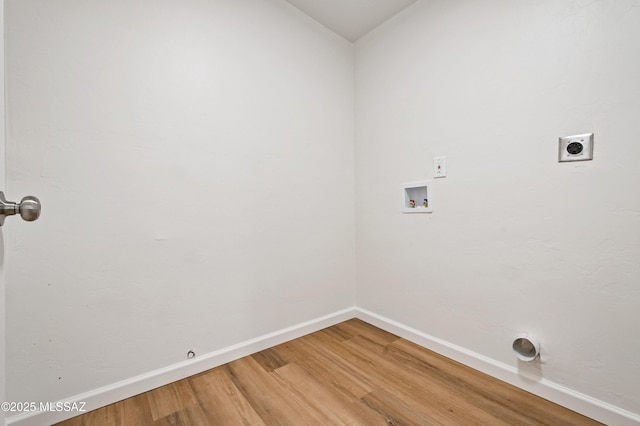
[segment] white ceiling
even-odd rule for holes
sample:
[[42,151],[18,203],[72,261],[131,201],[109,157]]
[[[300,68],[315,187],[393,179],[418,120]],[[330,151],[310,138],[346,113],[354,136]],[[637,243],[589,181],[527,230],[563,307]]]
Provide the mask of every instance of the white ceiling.
[[351,42],[355,41],[370,31],[418,0],[286,0],[290,3],[323,25]]

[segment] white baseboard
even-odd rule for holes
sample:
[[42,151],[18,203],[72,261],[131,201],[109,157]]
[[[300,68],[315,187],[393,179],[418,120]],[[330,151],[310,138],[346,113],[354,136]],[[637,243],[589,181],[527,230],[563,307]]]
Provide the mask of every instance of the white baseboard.
[[638,426],[640,422],[640,415],[623,409],[568,388],[543,378],[520,371],[516,368],[484,356],[414,329],[364,309],[356,308],[356,317],[364,321],[451,359],[548,400],[608,425],[625,426]]
[[[515,368],[427,334],[361,308],[352,307],[231,346],[179,363],[65,399],[63,403],[85,402],[85,411],[90,411],[139,394],[246,356],[353,318],[357,318],[397,335],[428,349],[558,404],[606,424],[620,426],[638,426],[640,422],[640,415],[623,409],[567,388],[543,378],[519,371]],[[5,424],[19,426],[37,426],[59,422],[77,415],[77,412],[52,411],[37,411],[8,417]]]
[[[73,403],[85,402],[84,411],[90,411],[122,400],[190,376],[260,351],[339,323],[355,317],[355,306],[268,334],[197,357],[193,359],[178,363],[125,380],[65,399],[61,402]],[[6,421],[6,425],[25,426],[39,426],[59,422],[78,415],[78,412],[51,411],[34,411],[9,417]]]

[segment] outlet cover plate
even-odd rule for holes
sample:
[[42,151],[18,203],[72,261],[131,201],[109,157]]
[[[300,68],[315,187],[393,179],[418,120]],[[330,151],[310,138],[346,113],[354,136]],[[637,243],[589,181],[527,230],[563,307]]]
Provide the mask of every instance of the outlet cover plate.
[[561,162],[584,161],[593,159],[594,134],[590,133],[588,134],[584,134],[562,137],[559,138],[559,154],[558,161]]
[[446,159],[445,155],[440,157],[434,157],[434,178],[439,178],[446,177],[447,175]]

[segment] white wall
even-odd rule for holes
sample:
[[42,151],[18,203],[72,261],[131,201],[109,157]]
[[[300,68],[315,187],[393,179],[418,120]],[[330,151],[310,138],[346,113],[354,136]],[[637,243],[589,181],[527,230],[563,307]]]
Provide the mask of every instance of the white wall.
[[[640,166],[640,127],[640,2],[633,0],[608,1],[463,1],[431,0],[420,2],[356,44],[356,209],[357,305],[381,315],[503,363],[518,366],[510,346],[516,333],[525,330],[537,334],[542,342],[542,360],[532,366],[521,364],[519,368],[567,387],[640,414],[638,307],[640,303]],[[401,183],[432,177],[433,156],[448,156],[448,177],[436,180],[433,215],[400,214]],[[595,131],[595,160],[570,164],[557,162],[558,136]]]
[[30,224],[13,219],[8,251],[7,291],[8,333],[8,399],[15,401],[50,401],[64,398],[181,361],[191,348],[200,355],[354,305],[353,46],[310,20],[284,1],[244,0],[114,0],[7,1],[8,145],[8,191],[14,199],[30,193],[39,196],[44,206],[40,220]]

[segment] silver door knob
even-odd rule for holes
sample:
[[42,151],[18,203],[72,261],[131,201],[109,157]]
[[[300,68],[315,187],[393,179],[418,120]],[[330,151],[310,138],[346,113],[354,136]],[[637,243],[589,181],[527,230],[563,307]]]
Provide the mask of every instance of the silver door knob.
[[20,203],[11,202],[7,201],[2,191],[0,191],[0,227],[4,224],[5,217],[8,216],[18,214],[26,221],[34,221],[39,218],[41,211],[41,204],[37,197],[33,196],[27,196],[23,197]]

